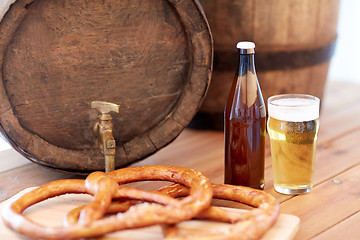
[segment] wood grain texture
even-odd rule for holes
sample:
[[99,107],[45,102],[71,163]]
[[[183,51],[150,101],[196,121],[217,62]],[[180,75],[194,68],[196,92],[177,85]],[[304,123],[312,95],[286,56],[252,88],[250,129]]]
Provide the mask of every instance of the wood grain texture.
[[[267,147],[265,177],[265,191],[271,194],[281,203],[280,207],[283,214],[293,214],[301,218],[299,231],[295,239],[325,239],[329,240],[348,239],[358,239],[358,224],[360,207],[359,198],[360,194],[359,183],[360,163],[358,143],[360,138],[359,105],[360,98],[359,94],[360,86],[341,82],[328,82],[323,102],[317,148],[314,177],[314,188],[308,194],[290,196],[276,193],[273,188],[273,180],[271,158],[268,144]],[[159,164],[166,165],[174,165],[193,168],[202,172],[209,177],[213,183],[223,183],[223,166],[224,158],[223,133],[219,131],[205,131],[185,129],[175,141],[142,161],[131,165],[135,166]],[[0,201],[7,199],[23,189],[43,184],[56,179],[72,178],[74,175],[55,172],[24,160],[20,155],[13,150],[9,150],[6,154],[0,156]],[[155,182],[148,183],[143,182],[130,185],[144,189],[152,189],[158,186]],[[243,205],[227,201],[215,201],[215,205],[234,207],[244,207]]]
[[[299,227],[303,230],[297,235],[295,239],[308,239],[317,235],[326,230],[327,230],[328,226],[334,225],[351,216],[356,212],[359,211],[360,201],[360,187],[357,180],[360,179],[360,165],[358,165],[345,172],[335,176],[324,182],[312,191],[311,195],[306,195],[300,196],[295,199],[291,199],[285,202],[281,206],[281,211],[284,212],[293,214],[301,218],[302,223]],[[323,211],[328,208],[332,211]],[[298,208],[299,204],[301,204],[301,210]]]
[[70,171],[89,171],[103,168],[103,157],[97,146],[97,141],[92,131],[97,118],[98,113],[90,107],[91,101],[96,100],[112,102],[120,104],[120,114],[113,115],[114,129],[114,137],[117,143],[116,160],[116,167],[123,166],[157,151],[177,137],[195,114],[208,88],[212,70],[212,38],[203,12],[197,1],[186,0],[180,1],[72,1],[53,1],[19,0],[13,4],[0,23],[0,47],[2,68],[0,93],[1,101],[0,111],[1,129],[4,136],[21,152],[26,152],[26,156],[41,164]]
[[311,239],[317,240],[338,239],[360,239],[360,233],[358,225],[359,225],[360,219],[360,212],[357,212],[357,213],[342,221],[326,231],[325,231],[314,237]]
[[[208,115],[210,120],[214,114],[222,115],[230,89],[231,83],[235,74],[238,61],[236,46],[237,41],[252,41],[256,44],[255,63],[259,81],[265,101],[270,96],[285,93],[306,93],[322,98],[331,56],[334,51],[338,14],[339,0],[324,1],[320,0],[305,0],[301,1],[287,0],[258,0],[252,1],[244,0],[240,1],[226,0],[201,0],[214,37],[214,70],[211,84],[207,95],[200,109],[200,113]],[[193,126],[201,128],[201,124],[206,124],[199,118],[199,123],[194,122]],[[214,124],[213,129],[221,129],[222,123]],[[219,121],[220,117],[214,118],[214,122]]]

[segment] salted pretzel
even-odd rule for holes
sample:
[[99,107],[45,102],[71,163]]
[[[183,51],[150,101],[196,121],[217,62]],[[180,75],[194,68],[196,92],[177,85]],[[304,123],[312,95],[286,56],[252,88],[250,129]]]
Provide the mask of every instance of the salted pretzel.
[[[52,182],[31,191],[27,193],[5,206],[2,213],[3,219],[6,225],[16,231],[23,234],[34,238],[49,239],[72,239],[93,237],[120,230],[132,228],[138,228],[160,223],[173,224],[190,219],[209,206],[212,198],[212,188],[209,179],[200,172],[186,168],[169,166],[148,166],[144,167],[126,168],[114,171],[108,174],[98,173],[91,174],[86,180],[61,180]],[[86,193],[94,195],[94,200],[82,210],[80,214],[79,223],[66,226],[54,227],[43,226],[28,219],[22,213],[29,207],[46,199],[68,193]],[[124,213],[101,218],[111,204],[111,199],[125,196],[124,192],[126,188],[116,187],[117,184],[122,184],[145,180],[162,180],[174,182],[181,184],[191,189],[189,195],[179,200],[172,199],[168,197],[158,194],[147,198],[153,198],[154,202],[162,202],[166,205],[144,203],[133,206]],[[134,191],[130,190],[134,198],[142,198],[135,195],[141,191]],[[154,193],[147,193],[143,195],[149,196]]]

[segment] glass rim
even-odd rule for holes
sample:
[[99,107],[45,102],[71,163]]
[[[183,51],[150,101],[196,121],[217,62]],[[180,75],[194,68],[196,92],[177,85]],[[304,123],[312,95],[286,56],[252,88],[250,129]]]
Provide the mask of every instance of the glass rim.
[[[314,105],[314,104],[318,104],[320,103],[320,99],[317,97],[312,95],[306,94],[280,94],[278,95],[274,95],[268,98],[268,99],[267,103],[277,107],[287,108],[288,107],[293,108],[297,108],[310,107]],[[279,99],[283,99],[285,98],[295,98],[310,99],[315,101],[315,103],[313,104],[303,104],[291,105],[287,105],[277,104],[272,101],[274,101]]]

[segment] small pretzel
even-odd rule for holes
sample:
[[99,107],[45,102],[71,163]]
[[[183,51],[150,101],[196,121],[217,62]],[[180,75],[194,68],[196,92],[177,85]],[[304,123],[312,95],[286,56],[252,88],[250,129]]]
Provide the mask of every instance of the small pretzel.
[[[257,208],[244,213],[237,213],[226,211],[225,209],[213,206],[207,208],[197,215],[197,218],[217,220],[226,222],[230,222],[234,223],[226,227],[217,228],[209,230],[205,235],[192,236],[181,236],[180,237],[175,225],[169,225],[164,229],[166,239],[177,240],[198,239],[196,240],[229,239],[240,239],[244,240],[251,239],[260,239],[275,223],[278,217],[280,208],[278,203],[274,197],[262,191],[246,187],[223,184],[213,184],[213,197],[216,198],[236,201],[242,203],[252,206]],[[186,196],[189,192],[187,188],[177,184],[175,184],[161,189],[162,192],[169,193],[172,197]]]
[[[16,231],[23,234],[34,238],[51,239],[73,239],[91,237],[97,236],[116,231],[126,229],[143,227],[155,224],[163,223],[172,224],[185,220],[191,219],[204,209],[209,206],[212,196],[212,189],[210,181],[201,173],[197,171],[180,167],[164,166],[148,166],[144,167],[139,167],[122,169],[106,174],[112,179],[108,179],[104,174],[97,173],[88,176],[95,179],[79,180],[61,180],[52,182],[33,190],[5,206],[2,213],[5,224]],[[182,184],[190,188],[190,194],[186,197],[180,200],[164,206],[164,205],[144,203],[132,207],[123,214],[118,214],[103,218],[93,221],[105,213],[105,211],[110,204],[109,197],[121,196],[121,187],[116,191],[112,178],[120,184],[146,180],[161,180],[170,181]],[[28,208],[37,203],[49,198],[61,195],[67,193],[87,193],[95,195],[95,201],[91,203],[84,210],[82,223],[67,226],[55,227],[48,227],[33,222],[21,214]],[[109,194],[100,187],[101,184],[112,187]],[[98,213],[93,213],[98,206],[102,210]],[[102,203],[101,197],[105,197],[107,199]]]

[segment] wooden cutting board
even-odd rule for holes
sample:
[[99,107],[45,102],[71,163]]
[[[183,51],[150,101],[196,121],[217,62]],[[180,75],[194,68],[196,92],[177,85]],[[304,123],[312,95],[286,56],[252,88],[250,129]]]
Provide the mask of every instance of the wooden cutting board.
[[[69,194],[47,200],[27,209],[25,212],[29,218],[38,223],[49,226],[60,226],[64,216],[67,212],[77,206],[82,205],[88,202],[93,198],[89,195],[81,194]],[[288,240],[293,239],[298,229],[300,220],[298,217],[292,215],[280,214],[278,220],[274,226],[263,236],[262,240]],[[145,239],[152,240],[156,240],[163,239],[162,231],[160,226],[157,225],[141,229],[121,231],[98,238],[103,240],[107,239],[130,240],[141,240]],[[181,234],[195,234],[226,225],[228,223],[223,223],[211,221],[197,220],[192,220],[177,224]],[[6,226],[1,217],[0,222],[0,239],[17,239],[21,240],[30,239],[17,234]],[[4,205],[13,199],[34,188],[28,188],[14,196],[8,200],[0,204],[0,211],[2,211]],[[247,210],[235,209],[231,209],[231,211],[245,211]]]

